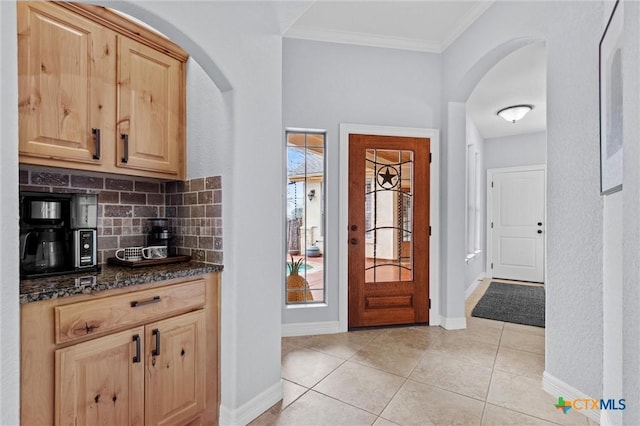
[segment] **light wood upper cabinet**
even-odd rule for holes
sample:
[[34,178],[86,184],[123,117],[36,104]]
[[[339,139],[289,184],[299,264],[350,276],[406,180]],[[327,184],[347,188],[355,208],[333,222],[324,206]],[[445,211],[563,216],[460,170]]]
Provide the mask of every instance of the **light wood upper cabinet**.
[[98,144],[98,132],[106,130],[104,126],[113,126],[109,111],[115,111],[115,86],[108,83],[114,81],[116,58],[115,34],[95,23],[50,3],[32,3],[18,2],[19,54],[18,62],[19,78],[19,115],[20,155],[78,162],[103,164],[105,159]]
[[189,55],[169,40],[103,7],[67,2],[18,2],[19,142],[20,162],[24,163],[176,180],[185,178],[186,144],[186,92],[185,63]]
[[142,425],[144,420],[144,365],[141,358],[144,353],[144,327],[132,329],[55,351],[56,379],[56,420],[55,424],[60,426],[93,425]]
[[118,65],[118,134],[121,140],[118,145],[118,166],[136,169],[162,172],[177,175],[181,172],[182,154],[176,141],[182,140],[183,118],[181,112],[184,108],[182,102],[184,85],[182,68],[183,64],[177,60],[133,40],[118,37],[119,60]]
[[180,424],[197,416],[205,408],[205,355],[206,351],[205,334],[205,315],[203,310],[151,324],[145,327],[148,345],[146,367],[145,423],[150,426]]

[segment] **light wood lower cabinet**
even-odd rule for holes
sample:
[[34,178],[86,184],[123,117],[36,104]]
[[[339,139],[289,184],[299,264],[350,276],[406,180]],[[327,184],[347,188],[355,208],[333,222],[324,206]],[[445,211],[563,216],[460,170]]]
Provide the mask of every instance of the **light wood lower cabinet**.
[[55,357],[56,371],[56,425],[143,425],[145,411],[143,402],[145,394],[144,367],[141,356],[145,348],[141,340],[144,336],[144,327],[140,327],[82,343],[56,351]]
[[[159,283],[112,291],[108,294],[84,295],[27,304],[21,307],[21,420],[24,425],[54,424],[59,425],[217,425],[219,410],[219,273],[211,273],[195,279]],[[61,344],[60,332],[78,327],[67,327],[80,321],[87,323],[86,333],[65,334]],[[107,311],[113,312],[113,318],[104,318]],[[132,313],[126,312],[121,306],[128,306]],[[91,320],[91,311],[96,314],[95,320]]]
[[145,425],[173,425],[183,423],[194,418],[205,408],[205,334],[204,313],[199,311],[147,325],[145,329],[147,348],[146,354],[145,399]]

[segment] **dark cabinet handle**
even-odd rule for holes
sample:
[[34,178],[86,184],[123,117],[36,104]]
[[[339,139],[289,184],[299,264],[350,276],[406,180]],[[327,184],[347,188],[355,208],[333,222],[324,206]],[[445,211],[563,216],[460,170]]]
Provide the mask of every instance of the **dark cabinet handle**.
[[538,222],[537,224],[538,226],[542,226],[542,222]]
[[537,232],[538,234],[542,234],[542,230],[538,230]]
[[154,356],[159,356],[160,354],[160,333],[159,329],[153,329],[152,332],[152,336],[155,336],[155,349],[150,353]]
[[141,301],[133,301],[130,303],[132,308],[138,307],[151,304],[158,303],[162,300],[160,296],[155,296],[152,298],[147,300]]
[[133,341],[135,342],[136,346],[136,353],[134,357],[133,358],[133,363],[140,363],[141,361],[141,353],[140,340],[140,336],[136,334],[136,335],[133,336]]
[[101,133],[100,129],[96,128],[92,128],[92,134],[94,135],[95,141],[95,152],[93,156],[94,161],[95,160],[99,160],[101,155]]
[[351,237],[350,242],[352,245],[356,245],[358,241],[356,238],[352,238]]
[[354,232],[358,230],[358,226],[356,225],[351,225],[350,229]]
[[129,139],[128,134],[121,134],[121,138],[123,139],[124,145],[124,154],[121,160],[122,160],[123,164],[128,162],[129,154]]

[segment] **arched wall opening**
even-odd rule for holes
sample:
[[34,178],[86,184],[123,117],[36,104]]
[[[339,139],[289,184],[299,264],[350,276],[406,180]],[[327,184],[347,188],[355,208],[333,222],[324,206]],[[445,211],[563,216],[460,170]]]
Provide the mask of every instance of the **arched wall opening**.
[[465,305],[465,292],[467,288],[467,270],[465,261],[467,252],[466,229],[466,216],[467,206],[466,193],[467,175],[462,170],[466,171],[467,141],[467,120],[466,103],[476,86],[488,72],[510,54],[521,48],[536,43],[542,43],[546,41],[539,37],[518,37],[501,43],[476,60],[458,80],[448,85],[452,88],[445,98],[443,105],[443,129],[446,141],[443,145],[444,158],[443,171],[443,191],[445,202],[442,207],[444,238],[443,249],[445,253],[441,267],[443,278],[443,283],[441,306],[443,306],[443,327],[451,329],[466,328]]
[[194,40],[170,22],[136,3],[127,1],[108,2],[87,0],[86,3],[88,3],[111,8],[129,15],[139,20],[157,30],[182,47],[203,69],[222,93],[233,89],[230,81],[220,68],[198,42]]

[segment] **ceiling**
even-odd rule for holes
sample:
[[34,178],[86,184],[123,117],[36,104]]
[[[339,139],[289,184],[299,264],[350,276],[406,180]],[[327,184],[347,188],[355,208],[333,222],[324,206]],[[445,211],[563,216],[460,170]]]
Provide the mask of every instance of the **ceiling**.
[[[442,52],[479,17],[491,6],[494,0],[454,1],[433,1],[429,0],[399,1],[392,0],[384,1],[367,0],[355,1],[338,1],[316,0],[284,35],[285,37],[438,53]],[[543,44],[521,49],[511,54],[486,74],[468,100],[467,108],[469,115],[484,138],[492,138],[546,130],[546,57]],[[534,110],[517,123],[508,123],[495,114],[500,108],[516,104],[534,104]]]

